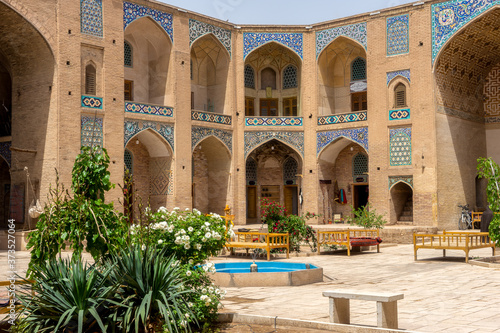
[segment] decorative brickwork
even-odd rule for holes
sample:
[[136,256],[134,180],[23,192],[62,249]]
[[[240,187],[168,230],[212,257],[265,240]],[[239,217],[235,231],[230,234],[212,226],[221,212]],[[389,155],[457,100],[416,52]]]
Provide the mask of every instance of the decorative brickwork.
[[397,55],[407,53],[409,52],[409,15],[407,14],[405,15],[391,17],[387,18],[387,33],[387,56]]
[[303,117],[245,117],[245,125],[248,126],[303,126]]
[[496,117],[500,116],[500,65],[495,65],[497,66],[493,67],[486,78],[484,86],[484,95],[486,99],[484,103],[484,109],[486,117]]
[[410,83],[411,82],[411,78],[410,71],[409,69],[405,70],[402,70],[390,72],[388,72],[386,77],[387,79],[387,85],[389,85],[389,84],[395,77],[400,76],[407,79]]
[[155,115],[169,117],[173,117],[173,108],[171,107],[151,105],[144,104],[131,102],[125,102],[125,112],[135,113],[142,114]]
[[389,176],[388,179],[389,190],[395,185],[400,182],[402,182],[406,184],[412,188],[413,190],[413,176],[409,175],[407,176]]
[[219,40],[229,53],[231,57],[231,31],[222,28],[203,22],[191,19],[189,21],[189,28],[190,46],[199,38],[207,34],[211,33]]
[[138,133],[142,131],[147,129],[151,129],[156,132],[166,140],[170,146],[173,152],[174,150],[174,126],[169,124],[165,124],[157,122],[147,121],[141,121],[126,119],[124,125],[124,148],[130,139]]
[[322,150],[332,142],[342,137],[343,137],[357,143],[361,146],[368,152],[368,130],[367,126],[362,128],[346,129],[321,132],[317,132],[317,155],[319,155]]
[[412,161],[412,153],[411,132],[411,128],[395,128],[389,130],[390,144],[390,166],[398,166],[411,165]]
[[276,42],[285,46],[289,48],[299,55],[302,60],[303,56],[303,35],[300,33],[243,33],[243,40],[244,48],[243,53],[244,59],[249,54],[255,49],[269,42]]
[[97,117],[81,116],[81,146],[96,147],[103,147],[103,120],[101,117]]
[[269,141],[275,139],[284,143],[294,148],[304,157],[304,132],[260,132],[262,131],[255,132],[250,132],[245,132],[244,139],[245,137],[245,158],[256,148],[264,143]]
[[405,109],[389,110],[389,120],[397,120],[410,119],[410,109],[409,108]]
[[324,116],[318,117],[317,124],[320,125],[325,125],[341,123],[349,123],[353,122],[366,121],[367,119],[367,113],[368,112],[364,111],[362,112],[350,113],[334,115],[330,116]]
[[146,16],[151,18],[159,24],[165,31],[169,36],[173,43],[173,40],[172,15],[155,9],[128,2],[123,3],[124,14],[123,18],[124,26],[124,31],[128,25],[135,20],[141,17],[145,17]]
[[103,102],[101,97],[90,96],[86,96],[82,95],[81,98],[81,106],[85,108],[98,109],[102,109],[103,107]]
[[200,127],[192,126],[192,149],[194,150],[197,144],[209,136],[213,136],[219,139],[228,149],[231,154],[232,152],[232,132],[230,131],[223,130],[211,128]]
[[103,37],[103,21],[102,4],[102,0],[81,0],[80,5],[81,29],[82,34],[86,34],[99,37]]
[[171,176],[170,178],[171,171],[169,170],[170,166],[170,161],[166,158],[152,158],[149,165],[150,171],[150,195],[167,195],[169,187]]
[[213,113],[204,112],[196,111],[192,111],[191,114],[191,119],[194,120],[208,122],[221,124],[230,125],[232,124],[232,117],[230,116]]
[[338,37],[343,36],[351,39],[360,43],[366,50],[367,46],[367,37],[366,22],[338,27],[333,28],[316,32],[316,57],[318,57],[322,50],[327,47],[330,43]]

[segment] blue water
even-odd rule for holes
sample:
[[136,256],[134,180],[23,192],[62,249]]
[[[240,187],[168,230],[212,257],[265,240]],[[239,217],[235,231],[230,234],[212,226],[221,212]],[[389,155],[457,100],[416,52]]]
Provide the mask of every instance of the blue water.
[[[288,272],[302,270],[306,270],[306,263],[296,263],[274,262],[256,262],[258,269],[258,273],[281,272]],[[215,266],[217,273],[250,273],[250,266],[253,262],[235,262],[231,263],[216,263]],[[316,266],[309,263],[309,269],[314,269],[319,268]]]

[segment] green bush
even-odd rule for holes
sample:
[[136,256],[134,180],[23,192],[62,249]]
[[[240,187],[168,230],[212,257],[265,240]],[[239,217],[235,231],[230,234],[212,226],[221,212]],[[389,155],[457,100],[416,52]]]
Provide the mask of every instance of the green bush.
[[370,204],[365,205],[367,206],[363,206],[357,209],[352,208],[352,216],[346,216],[346,222],[352,225],[360,226],[366,229],[382,229],[387,222],[384,218],[383,215],[377,214],[376,209],[372,208]]
[[493,218],[489,226],[489,234],[491,239],[497,243],[500,242],[500,171],[500,167],[490,158],[479,158],[477,168],[479,178],[485,178],[489,181],[486,190],[487,198],[490,209],[493,211]]

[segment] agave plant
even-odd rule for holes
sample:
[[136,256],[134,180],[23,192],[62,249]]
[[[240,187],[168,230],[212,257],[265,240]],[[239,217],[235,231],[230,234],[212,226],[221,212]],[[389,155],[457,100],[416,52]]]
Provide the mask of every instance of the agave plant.
[[118,324],[116,330],[120,329],[124,332],[148,332],[160,328],[165,325],[169,332],[190,331],[189,322],[196,320],[186,301],[189,291],[184,287],[183,271],[178,265],[174,257],[165,257],[165,250],[160,250],[156,248],[147,248],[143,250],[137,245],[127,250],[123,250],[108,261],[108,265],[114,267],[110,275],[111,281],[116,281],[120,285],[110,302],[119,306],[114,309],[115,313],[115,320]]
[[109,267],[101,272],[93,266],[77,261],[71,261],[67,259],[55,259],[34,266],[32,277],[35,281],[32,286],[33,292],[25,290],[20,293],[20,300],[23,306],[23,311],[20,316],[20,327],[22,332],[87,332],[106,331],[110,311],[105,305],[106,299],[118,288],[117,284],[110,284],[108,277],[113,267]]

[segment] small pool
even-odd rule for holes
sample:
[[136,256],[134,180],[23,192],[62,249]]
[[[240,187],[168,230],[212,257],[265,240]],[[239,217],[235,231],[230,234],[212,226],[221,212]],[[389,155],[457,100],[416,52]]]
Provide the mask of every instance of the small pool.
[[295,286],[323,282],[323,268],[307,263],[274,262],[270,261],[256,262],[258,268],[258,272],[250,272],[250,266],[253,262],[249,261],[247,262],[227,262],[215,264],[216,273],[211,276],[215,284],[222,287],[260,287],[283,286]]

